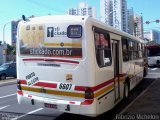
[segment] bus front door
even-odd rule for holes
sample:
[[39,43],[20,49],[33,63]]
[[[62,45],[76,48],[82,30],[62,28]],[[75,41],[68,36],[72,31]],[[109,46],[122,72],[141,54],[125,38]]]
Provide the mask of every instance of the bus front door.
[[116,103],[119,98],[120,100],[120,87],[119,72],[119,41],[115,40],[112,40],[112,51],[113,61],[114,75],[114,91],[115,101]]

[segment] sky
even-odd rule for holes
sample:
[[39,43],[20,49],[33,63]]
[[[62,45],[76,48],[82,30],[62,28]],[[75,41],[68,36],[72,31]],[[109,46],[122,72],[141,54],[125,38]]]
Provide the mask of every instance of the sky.
[[[89,6],[93,6],[96,7],[97,13],[97,17],[100,17],[100,0],[1,0],[0,9],[0,41],[4,40],[3,39],[3,29],[5,24],[6,24],[5,31],[5,41],[10,44],[11,42],[11,28],[10,21],[18,19],[22,19],[21,18],[22,15],[29,16],[33,15],[38,16],[49,15],[47,14],[56,15],[61,15],[65,14],[65,11],[70,8],[76,8],[80,2],[86,2]],[[143,18],[143,22],[148,21],[155,21],[156,19],[160,19],[160,0],[127,0],[127,8],[131,8],[132,7],[135,13],[140,14],[142,14]],[[155,29],[160,30],[160,23],[157,23],[153,22],[148,25],[144,24],[144,30],[153,29]]]

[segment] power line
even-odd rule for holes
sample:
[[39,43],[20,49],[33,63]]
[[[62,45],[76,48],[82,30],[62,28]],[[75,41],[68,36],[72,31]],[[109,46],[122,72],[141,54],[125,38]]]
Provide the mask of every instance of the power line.
[[51,10],[57,13],[64,13],[64,11],[54,9],[51,7],[45,4],[38,2],[34,0],[25,0],[27,1],[38,6]]

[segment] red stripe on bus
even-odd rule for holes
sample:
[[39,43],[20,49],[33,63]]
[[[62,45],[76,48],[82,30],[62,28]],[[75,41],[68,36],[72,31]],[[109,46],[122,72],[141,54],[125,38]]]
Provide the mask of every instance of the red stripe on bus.
[[94,87],[93,88],[94,92],[95,91],[108,85],[114,82],[114,79],[110,79],[112,80],[109,80],[101,84]]
[[54,62],[63,62],[68,63],[79,64],[79,62],[78,61],[66,60],[52,59],[41,59],[31,58],[29,59],[23,59],[23,61],[41,61]]
[[[53,88],[57,88],[57,84],[55,83],[50,83],[42,82],[38,82],[33,85],[34,86],[39,86]],[[25,85],[27,84],[26,80],[20,80],[21,85],[22,84],[26,84]]]
[[[104,87],[114,82],[114,78],[113,78],[109,80],[96,86],[92,87],[89,87],[94,91],[95,91]],[[57,84],[55,83],[51,83],[41,82],[38,82],[32,86],[40,86],[52,88],[57,88]],[[75,90],[80,91],[85,91],[85,89],[89,86],[75,86]],[[24,80],[20,80],[20,83],[22,84],[26,84],[28,83]],[[126,75],[124,74],[119,74],[119,77],[123,77]]]
[[117,75],[120,77],[123,77],[127,75],[124,73],[122,74]]
[[33,86],[40,86],[52,88],[57,88],[57,84],[53,83],[40,82],[35,83]]
[[20,84],[27,84],[27,81],[25,80],[20,80]]
[[[94,87],[89,87],[94,91],[95,91],[99,89],[112,83],[113,81],[114,83],[114,79],[110,79],[112,80],[109,80]],[[75,86],[75,90],[80,91],[85,91],[86,87],[87,86]]]

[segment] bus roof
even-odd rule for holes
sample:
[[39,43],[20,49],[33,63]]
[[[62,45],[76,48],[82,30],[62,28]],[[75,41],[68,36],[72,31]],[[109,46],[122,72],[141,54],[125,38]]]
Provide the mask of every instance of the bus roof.
[[26,18],[26,23],[27,21],[30,22],[42,22],[40,23],[45,22],[50,22],[54,20],[57,21],[83,21],[89,17],[82,16],[78,16],[68,15],[49,15],[47,16],[40,16],[36,17],[28,18],[28,21]]
[[[85,23],[87,21],[91,21],[93,22],[101,25],[104,26],[105,30],[107,30],[111,32],[119,35],[124,36],[128,38],[136,40],[140,42],[144,43],[144,40],[138,38],[133,36],[133,35],[127,33],[117,29],[104,23],[103,23],[100,21],[96,19],[92,18],[88,16],[82,16],[66,15],[49,15],[47,16],[43,16],[30,18],[29,17],[28,22],[34,23],[38,23],[51,22],[52,22],[54,18],[55,21],[62,21],[63,23],[64,19],[66,21],[72,21],[83,22]],[[25,21],[21,21],[20,24],[27,23],[27,19],[25,23]]]
[[147,48],[160,48],[160,45],[158,44],[156,45],[147,45]]

